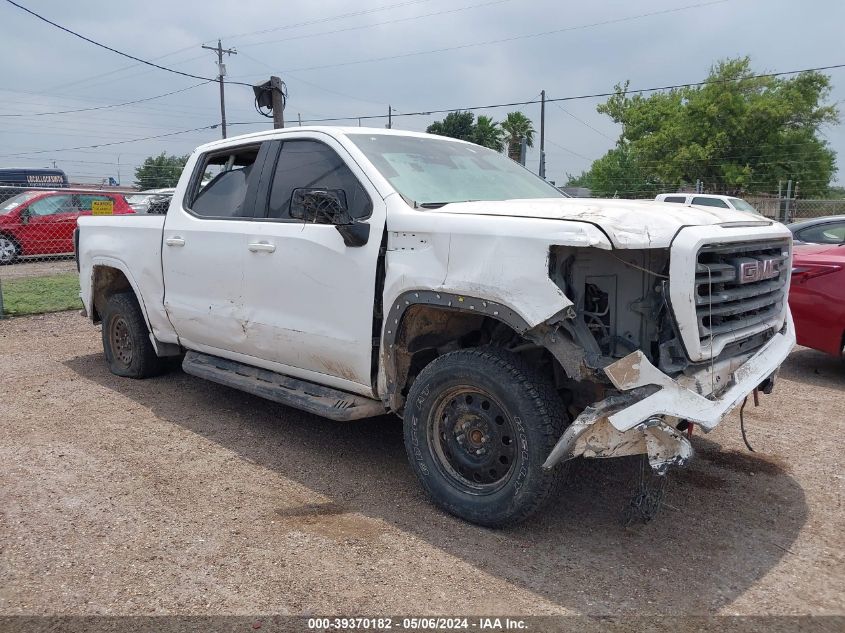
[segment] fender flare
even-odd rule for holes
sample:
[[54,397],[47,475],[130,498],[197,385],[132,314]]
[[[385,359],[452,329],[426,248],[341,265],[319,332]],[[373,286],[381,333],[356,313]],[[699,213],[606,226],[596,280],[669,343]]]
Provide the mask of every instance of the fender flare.
[[490,317],[510,327],[517,333],[545,348],[560,362],[568,375],[573,378],[580,378],[584,354],[582,349],[548,324],[565,315],[554,315],[543,323],[531,328],[527,321],[513,308],[504,304],[467,295],[440,291],[419,289],[404,292],[394,299],[386,315],[383,328],[381,353],[386,389],[382,397],[386,404],[395,411],[401,407],[401,397],[398,393],[397,358],[397,339],[401,330],[404,316],[411,307],[420,305],[440,307],[458,312]]

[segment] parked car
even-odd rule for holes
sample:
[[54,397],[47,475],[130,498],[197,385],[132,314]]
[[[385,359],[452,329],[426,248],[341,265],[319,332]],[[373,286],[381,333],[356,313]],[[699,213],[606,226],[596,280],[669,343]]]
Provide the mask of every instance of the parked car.
[[643,454],[659,475],[693,456],[688,434],[696,426],[710,432],[752,390],[772,391],[775,372],[796,340],[787,303],[792,234],[781,224],[729,209],[683,208],[655,201],[572,199],[503,155],[467,142],[431,135],[382,129],[294,127],[221,140],[200,147],[190,156],[166,215],[125,219],[80,218],[78,234],[81,295],[88,318],[101,323],[105,358],[113,374],[140,379],[166,370],[165,357],[182,355],[185,372],[336,420],[351,420],[394,412],[403,418],[405,444],[411,468],[432,499],[447,511],[479,524],[497,526],[519,522],[537,509],[554,491],[565,459]]
[[828,244],[840,244],[845,243],[845,215],[838,215],[811,219],[794,222],[786,225],[792,232],[795,243]]
[[173,194],[175,188],[163,188],[159,189],[151,189],[132,194],[126,196],[127,201],[136,213],[144,214],[149,213],[161,213],[161,206],[167,206],[162,203],[169,204],[169,199]]
[[789,302],[795,321],[797,342],[801,345],[822,351],[835,356],[841,356],[845,345],[845,244],[837,245],[800,245],[795,247],[789,298]]
[[743,199],[731,196],[711,194],[667,193],[656,196],[655,200],[664,202],[680,204],[713,207],[725,209],[732,209],[749,213],[758,214],[757,210],[753,206]]
[[23,256],[74,253],[72,237],[78,218],[92,214],[92,205],[96,202],[108,202],[112,203],[111,212],[116,215],[133,214],[132,210],[121,193],[76,191],[66,189],[49,191],[35,190],[24,192],[0,204],[0,264],[8,264]]

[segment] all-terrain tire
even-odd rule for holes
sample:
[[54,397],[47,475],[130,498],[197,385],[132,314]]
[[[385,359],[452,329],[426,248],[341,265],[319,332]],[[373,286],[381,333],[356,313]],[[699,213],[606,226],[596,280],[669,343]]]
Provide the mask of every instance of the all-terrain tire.
[[415,379],[408,395],[404,415],[404,439],[411,466],[431,499],[448,512],[471,522],[490,527],[500,527],[520,522],[540,508],[556,490],[564,469],[543,470],[542,465],[569,421],[564,405],[550,381],[514,354],[495,347],[483,347],[450,352],[432,361]]
[[158,357],[149,338],[149,333],[137,299],[132,291],[110,295],[101,311],[103,348],[110,371],[114,374],[122,377],[141,378],[156,376],[166,371],[168,365],[165,359]]

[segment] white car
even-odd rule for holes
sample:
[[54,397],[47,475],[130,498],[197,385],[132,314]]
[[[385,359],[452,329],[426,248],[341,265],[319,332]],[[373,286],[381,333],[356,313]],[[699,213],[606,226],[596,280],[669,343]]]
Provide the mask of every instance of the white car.
[[384,129],[297,127],[231,138],[201,146],[190,156],[166,215],[80,218],[77,237],[81,295],[88,318],[101,323],[106,361],[114,374],[141,379],[165,370],[164,357],[184,354],[183,369],[189,373],[339,421],[393,413],[402,417],[409,465],[433,500],[449,512],[479,524],[497,527],[524,519],[549,498],[568,458],[645,454],[658,475],[691,459],[691,429],[709,432],[751,391],[771,392],[776,370],[796,341],[786,298],[791,264],[791,234],[783,225],[729,209],[685,207],[654,201],[571,199],[505,156],[473,144],[437,136]]
[[173,195],[175,188],[162,188],[158,189],[151,189],[132,194],[125,195],[127,201],[136,213],[145,214],[150,212],[151,203],[166,199]]
[[743,199],[731,196],[711,194],[679,193],[667,193],[657,195],[655,200],[663,202],[681,204],[689,206],[693,205],[735,210],[759,215],[758,211],[750,204]]

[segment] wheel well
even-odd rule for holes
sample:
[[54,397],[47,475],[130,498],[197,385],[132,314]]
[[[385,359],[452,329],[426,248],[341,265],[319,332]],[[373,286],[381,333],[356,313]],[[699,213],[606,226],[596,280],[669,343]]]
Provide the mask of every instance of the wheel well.
[[408,391],[416,376],[431,362],[440,356],[453,350],[490,345],[495,345],[520,353],[537,355],[537,362],[551,361],[553,365],[559,365],[546,349],[522,337],[513,327],[489,315],[473,313],[446,307],[421,304],[410,306],[404,313],[398,326],[393,345],[386,348],[390,355],[385,357],[385,365],[388,376],[388,398],[390,407],[397,411],[401,409]]
[[105,266],[95,266],[92,277],[92,319],[94,323],[100,322],[102,307],[108,299],[108,298],[117,293],[134,290],[123,272],[116,268]]
[[5,237],[12,241],[17,246],[19,253],[23,254],[22,253],[22,246],[20,242],[16,237],[16,236],[10,233],[4,231],[0,231],[0,236]]

